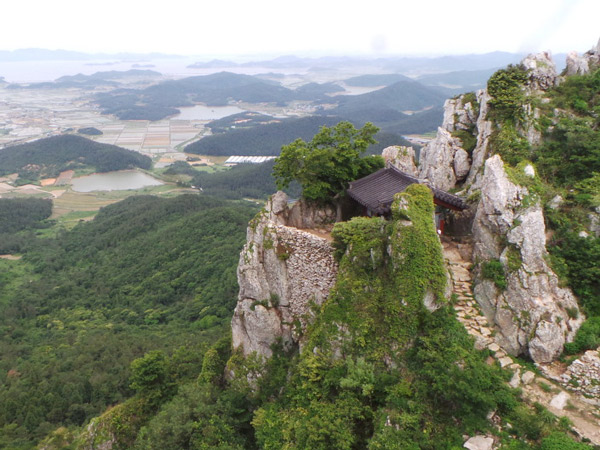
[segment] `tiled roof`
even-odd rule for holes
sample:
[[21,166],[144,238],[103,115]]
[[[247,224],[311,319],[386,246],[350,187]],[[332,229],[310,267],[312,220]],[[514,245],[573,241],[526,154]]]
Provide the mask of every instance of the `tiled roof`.
[[351,183],[347,192],[354,200],[378,214],[383,214],[389,211],[395,194],[403,191],[410,185],[416,183],[427,184],[432,191],[436,201],[452,208],[462,210],[468,207],[461,198],[431,186],[423,181],[399,170],[394,167],[389,168],[381,169],[374,173]]

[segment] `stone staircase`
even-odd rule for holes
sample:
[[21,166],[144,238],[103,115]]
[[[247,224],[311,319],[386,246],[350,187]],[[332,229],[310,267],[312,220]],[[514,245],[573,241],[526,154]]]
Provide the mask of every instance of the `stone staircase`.
[[513,375],[509,383],[512,388],[521,387],[523,397],[529,404],[540,403],[558,417],[567,416],[573,424],[573,431],[583,438],[588,439],[593,445],[600,445],[600,402],[595,402],[572,392],[567,391],[565,387],[552,382],[549,378],[557,380],[561,377],[555,373],[561,370],[557,364],[546,367],[539,366],[540,372],[553,372],[555,376],[546,377],[529,369],[508,355],[494,340],[494,328],[483,315],[472,293],[472,279],[470,271],[471,262],[464,256],[472,254],[469,244],[457,242],[444,237],[442,241],[443,253],[452,278],[453,292],[458,299],[454,305],[458,319],[475,339],[475,346],[478,350],[489,349],[491,354],[487,362],[492,365],[496,360],[501,367],[512,371]]

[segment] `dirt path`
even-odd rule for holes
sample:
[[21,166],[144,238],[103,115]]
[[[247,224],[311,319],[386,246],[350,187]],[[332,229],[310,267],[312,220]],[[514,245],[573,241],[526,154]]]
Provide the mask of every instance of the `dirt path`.
[[[493,325],[489,324],[473,297],[471,286],[470,262],[464,260],[459,251],[458,244],[447,240],[443,244],[443,252],[453,280],[453,292],[459,297],[455,307],[458,319],[465,327],[468,332],[476,338],[475,346],[479,349],[488,348],[501,366],[513,371],[513,377],[509,383],[513,387],[521,387],[524,399],[531,404],[539,402],[558,417],[567,416],[573,424],[573,429],[580,437],[589,439],[594,445],[600,445],[600,409],[575,392],[571,392],[547,378],[531,371],[512,359],[494,340]],[[552,364],[552,370],[560,370],[559,365]]]

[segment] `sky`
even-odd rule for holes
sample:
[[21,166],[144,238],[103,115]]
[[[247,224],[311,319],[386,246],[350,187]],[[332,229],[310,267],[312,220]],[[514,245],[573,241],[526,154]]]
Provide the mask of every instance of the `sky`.
[[273,55],[294,54],[307,56],[316,55],[432,55],[482,53],[494,51],[529,52],[548,50],[557,53],[572,51],[585,52],[597,43],[600,36],[600,0],[304,0],[300,1],[280,0],[103,0],[96,2],[77,0],[9,0],[2,5],[2,25],[0,29],[0,51],[27,48],[65,49],[90,53],[151,52],[210,57],[241,55]]

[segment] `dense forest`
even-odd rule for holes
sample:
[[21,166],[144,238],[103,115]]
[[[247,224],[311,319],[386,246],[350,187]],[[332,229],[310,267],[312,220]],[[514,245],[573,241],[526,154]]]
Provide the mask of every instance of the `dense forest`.
[[245,155],[249,156],[258,155],[265,156],[278,155],[282,146],[297,138],[309,139],[318,131],[321,126],[334,126],[340,119],[328,117],[309,116],[304,118],[292,119],[283,119],[278,122],[255,126],[248,128],[230,130],[226,132],[205,137],[185,147],[185,152],[208,155]]
[[247,223],[257,208],[210,197],[185,195],[170,199],[150,197],[133,197],[102,209],[93,222],[79,224],[72,231],[60,233],[56,238],[30,240],[21,261],[0,261],[0,355],[0,371],[8,376],[0,381],[0,448],[32,448],[33,442],[60,426],[79,426],[111,405],[121,402],[133,393],[129,383],[131,361],[151,350],[163,350],[173,358],[173,381],[178,383],[196,376],[194,369],[208,345],[227,331],[237,292],[235,270]]
[[46,177],[57,177],[61,171],[92,167],[96,172],[106,172],[137,167],[144,169],[151,169],[151,159],[136,152],[113,145],[98,143],[80,136],[72,135],[61,135],[38,140],[30,143],[17,145],[3,149],[0,153],[0,175],[19,173],[18,183],[23,184]]
[[37,224],[51,215],[52,211],[52,202],[46,199],[28,198],[0,198],[0,233],[12,233],[26,229]]
[[[260,115],[254,122],[244,124],[244,128],[231,129],[231,122],[224,119],[215,122],[215,131],[225,128],[229,125],[228,131],[205,137],[185,147],[185,152],[207,155],[227,156],[231,155],[262,156],[278,156],[282,146],[298,138],[306,140],[312,138],[319,130],[323,126],[331,127],[341,121],[340,117],[322,116],[311,116],[295,119],[281,119],[272,123],[265,123],[265,116]],[[391,132],[381,132],[375,137],[378,142],[367,151],[372,154],[381,153],[382,149],[390,145],[412,145],[399,135]],[[213,121],[208,126],[213,128]]]
[[31,238],[31,232],[36,229],[45,228],[51,225],[50,221],[45,220],[51,216],[52,210],[52,203],[49,199],[29,198],[0,198],[0,254],[7,254],[19,252]]

